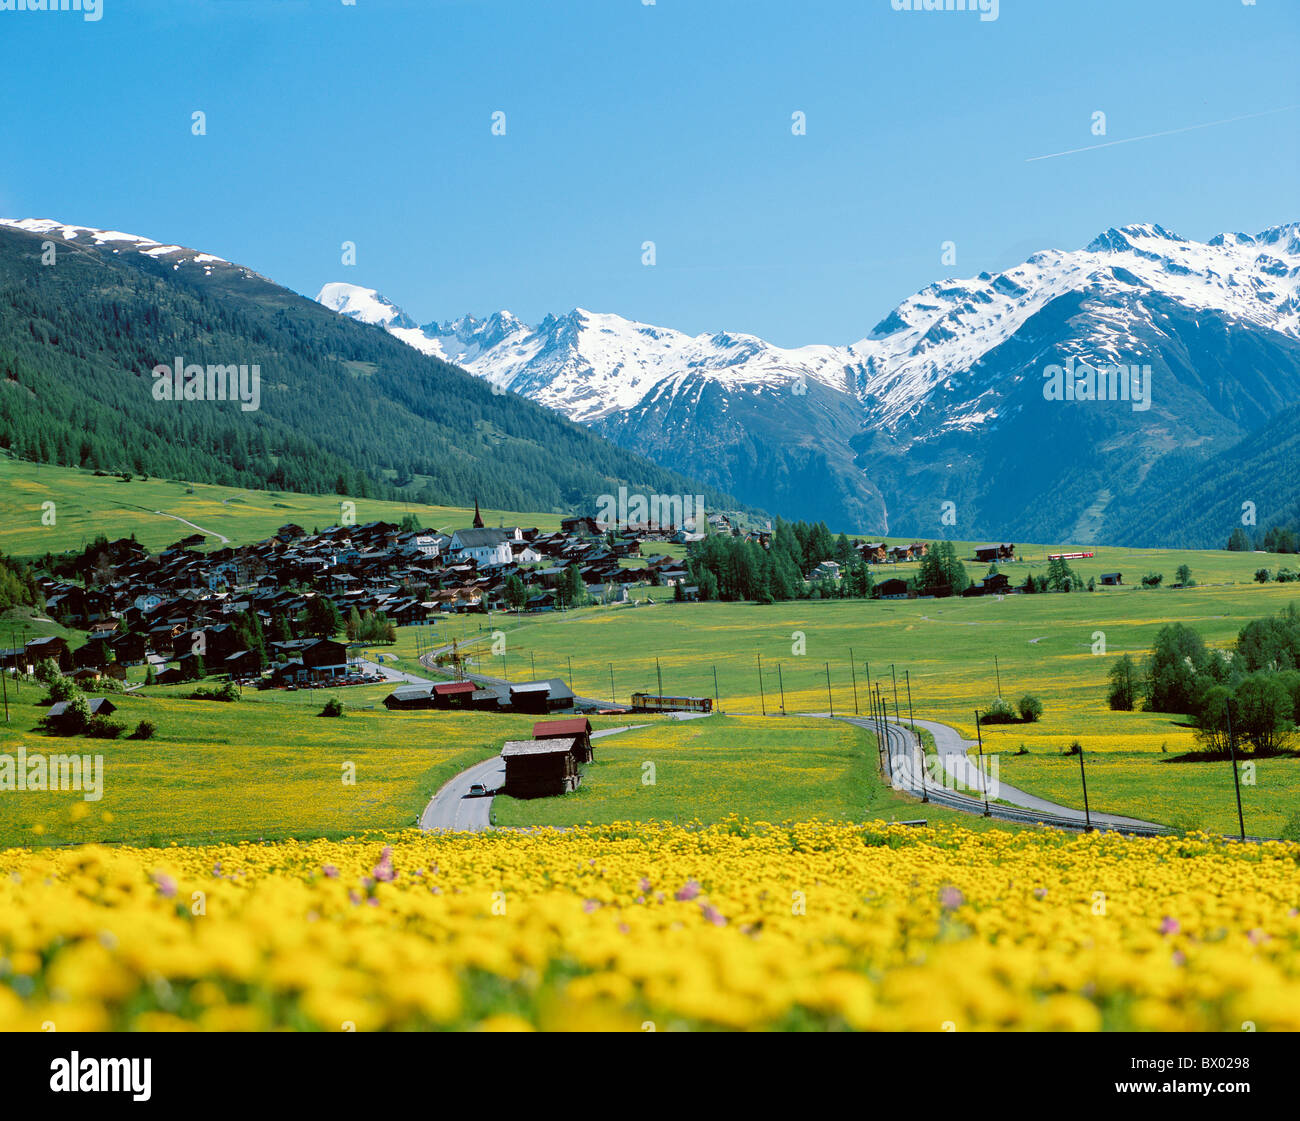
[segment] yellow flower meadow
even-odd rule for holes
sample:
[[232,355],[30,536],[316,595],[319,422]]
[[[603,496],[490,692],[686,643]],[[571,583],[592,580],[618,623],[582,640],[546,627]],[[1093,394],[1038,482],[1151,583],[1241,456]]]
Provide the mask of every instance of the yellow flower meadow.
[[1300,1030],[1300,846],[1280,842],[1239,846],[1204,835],[1137,840],[1112,836],[812,823],[775,826],[732,819],[710,828],[628,824],[561,831],[369,835],[344,842],[0,851],[0,1030],[349,1030],[414,1029],[531,1030],[829,1029],[944,1030]]

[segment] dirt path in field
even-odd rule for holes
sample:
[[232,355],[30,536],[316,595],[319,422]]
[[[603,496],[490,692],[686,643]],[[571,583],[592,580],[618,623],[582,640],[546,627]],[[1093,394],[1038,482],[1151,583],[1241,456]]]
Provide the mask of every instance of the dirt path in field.
[[217,532],[194,523],[177,515],[167,513],[160,510],[153,510],[137,505],[123,503],[128,507],[178,521],[207,536],[215,537],[224,545],[230,542],[229,538]]

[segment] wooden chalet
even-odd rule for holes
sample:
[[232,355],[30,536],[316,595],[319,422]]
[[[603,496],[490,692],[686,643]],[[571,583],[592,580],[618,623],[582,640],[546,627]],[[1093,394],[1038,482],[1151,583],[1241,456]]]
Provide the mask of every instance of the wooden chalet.
[[255,651],[240,650],[225,657],[221,662],[221,669],[230,675],[231,679],[254,677],[260,672],[259,658]]
[[[46,719],[51,727],[59,728],[66,724],[68,717],[67,712],[70,701],[60,701],[50,706],[46,714]],[[108,698],[98,697],[87,697],[87,704],[91,717],[106,717],[116,711],[116,707]]]
[[883,563],[887,560],[888,549],[886,544],[882,542],[862,543],[859,547],[865,561],[870,564]]
[[74,666],[71,651],[66,641],[60,636],[48,636],[28,641],[24,647],[24,657],[27,663],[34,666],[44,659],[51,659],[57,663],[61,671],[70,671]]
[[984,577],[979,581],[970,585],[962,594],[965,597],[993,594],[1005,594],[1011,591],[1009,578],[1003,573],[996,573]]

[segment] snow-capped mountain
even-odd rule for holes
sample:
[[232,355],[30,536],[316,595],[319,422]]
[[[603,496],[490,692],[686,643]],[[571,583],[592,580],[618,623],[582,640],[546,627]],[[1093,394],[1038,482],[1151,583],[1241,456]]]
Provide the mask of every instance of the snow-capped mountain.
[[[1300,223],[1274,227],[1256,235],[1226,234],[1200,244],[1150,224],[1110,229],[1079,251],[1046,250],[1003,272],[936,282],[904,301],[854,344],[779,348],[755,336],[724,333],[695,336],[581,308],[531,327],[506,312],[417,327],[400,309],[370,290],[327,284],[319,300],[343,313],[384,327],[415,346],[551,408],[665,464],[696,475],[744,499],[799,516],[826,517],[836,528],[933,533],[942,500],[958,501],[957,535],[1029,533],[1061,537],[1099,532],[1161,458],[1175,451],[1209,455],[1252,432],[1300,396]],[[1150,413],[1044,400],[1042,370],[1070,359],[1152,366],[1153,404]]]
[[209,276],[216,266],[233,269],[251,276],[257,275],[214,255],[175,245],[165,244],[143,236],[63,223],[53,219],[0,219],[1,226],[36,234],[51,234],[70,243],[96,247],[111,246],[114,254],[125,250],[172,265],[174,271],[179,271],[183,265],[197,265]]
[[323,287],[317,298],[321,303],[351,317],[387,328],[424,352],[461,366],[499,387],[529,397],[583,423],[591,423],[640,403],[659,384],[698,370],[722,384],[781,386],[808,377],[846,393],[853,390],[847,369],[853,361],[849,348],[818,345],[785,351],[753,336],[722,333],[693,337],[677,331],[578,308],[561,317],[550,315],[534,328],[504,310],[480,320],[472,316],[424,326],[410,338],[404,332],[415,325],[405,313],[374,290],[334,282]]

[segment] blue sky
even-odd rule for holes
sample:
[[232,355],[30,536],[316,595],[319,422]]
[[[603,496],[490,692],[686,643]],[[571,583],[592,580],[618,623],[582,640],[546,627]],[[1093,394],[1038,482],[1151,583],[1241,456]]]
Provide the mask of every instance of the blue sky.
[[[889,0],[546,0],[277,0],[104,0],[103,19],[87,23],[79,14],[0,11],[0,217],[43,217],[134,232],[220,254],[313,297],[324,281],[343,280],[379,289],[422,322],[508,308],[529,322],[582,305],[688,331],[748,331],[783,345],[850,342],[864,336],[900,299],[939,278],[1007,267],[1041,247],[1079,248],[1108,226],[1152,220],[1193,239],[1300,219],[1300,108],[1300,89],[1298,0],[1002,0],[996,21],[963,12],[894,12]],[[1031,162],[1034,156],[1255,114],[1246,120]],[[192,111],[207,113],[207,136],[191,135]],[[340,264],[343,241],[357,243],[357,265]],[[655,241],[657,265],[642,266],[641,244]],[[942,242],[956,242],[956,266],[941,264]],[[791,135],[793,112],[806,113],[807,135]],[[491,115],[506,113],[506,135],[492,136]],[[1096,110],[1106,113],[1106,136],[1091,133]]]

